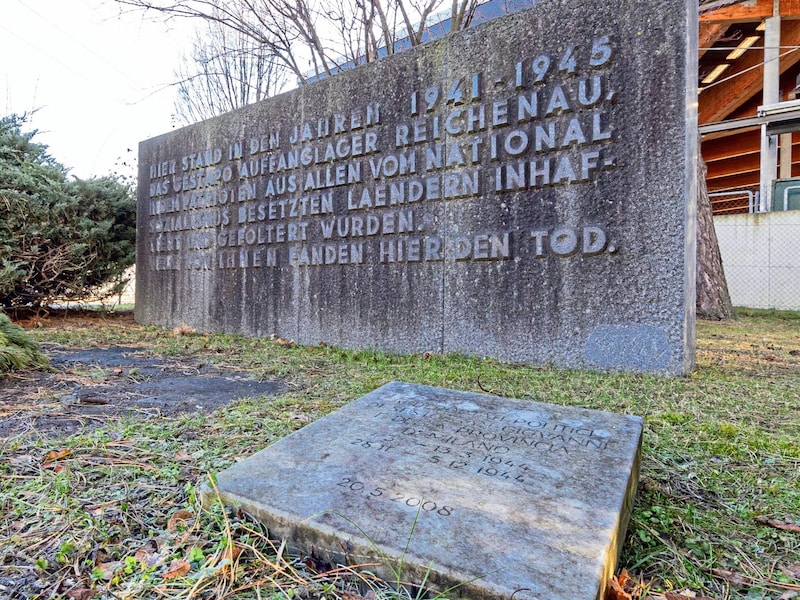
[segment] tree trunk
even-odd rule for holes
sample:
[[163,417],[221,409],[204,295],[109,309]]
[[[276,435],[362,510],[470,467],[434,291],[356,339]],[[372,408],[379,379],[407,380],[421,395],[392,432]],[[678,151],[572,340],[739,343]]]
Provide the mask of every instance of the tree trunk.
[[728,290],[716,233],[714,228],[711,205],[706,184],[706,165],[698,150],[698,196],[697,219],[697,250],[696,313],[699,318],[721,320],[734,318],[735,314]]

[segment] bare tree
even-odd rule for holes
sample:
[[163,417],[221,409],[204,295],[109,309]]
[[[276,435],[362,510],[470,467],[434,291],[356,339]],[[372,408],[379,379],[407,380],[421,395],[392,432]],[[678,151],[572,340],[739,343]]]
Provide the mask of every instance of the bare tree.
[[264,99],[278,93],[285,83],[284,68],[264,45],[256,44],[253,39],[239,31],[230,29],[211,19],[197,33],[190,57],[184,57],[183,62],[176,73],[178,77],[178,97],[175,103],[176,119],[183,124],[189,124],[215,116]]
[[478,0],[452,0],[451,33],[469,27],[473,15],[478,4]]
[[[420,45],[432,16],[448,3],[444,0],[114,0],[120,5],[157,13],[165,16],[195,18],[215,23],[252,41],[253,45],[272,56],[302,84],[312,77],[330,75],[348,65],[374,61],[395,52],[400,39],[406,39],[410,46]],[[450,0],[451,32],[469,26],[478,0]]]

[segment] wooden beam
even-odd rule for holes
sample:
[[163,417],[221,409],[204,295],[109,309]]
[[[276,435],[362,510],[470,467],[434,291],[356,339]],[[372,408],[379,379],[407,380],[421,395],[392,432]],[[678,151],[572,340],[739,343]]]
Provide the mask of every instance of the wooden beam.
[[728,190],[749,189],[758,189],[760,182],[759,170],[755,172],[735,175],[729,177],[717,178],[713,180],[707,180],[707,183],[709,192]]
[[711,180],[747,173],[757,172],[760,167],[760,159],[759,154],[747,154],[732,158],[708,163],[708,169],[707,180],[710,186]]
[[727,32],[727,25],[719,23],[701,23],[699,27],[699,33],[698,46],[699,50],[698,54],[698,58],[702,58],[709,48]]
[[[757,0],[757,2],[743,2],[727,6],[701,14],[699,20],[701,24],[758,22],[773,15],[773,0]],[[800,0],[780,0],[779,15],[785,18],[794,19],[800,18]]]
[[[758,109],[761,105],[761,97],[757,94],[748,101],[736,109],[733,113],[728,116],[728,119],[744,118],[748,117],[757,116]],[[782,83],[781,90],[785,89],[785,87]]]
[[[707,162],[708,172],[706,179],[708,187],[717,189],[723,184],[739,176],[748,176],[754,181],[759,180],[760,160],[759,154],[754,153],[717,161]],[[800,138],[795,134],[792,145],[792,167],[793,175],[800,170]]]
[[733,157],[751,154],[758,154],[760,151],[760,129],[752,132],[740,133],[729,136],[722,140],[703,141],[701,151],[704,160],[708,163]]
[[700,23],[728,23],[751,22],[757,22],[773,15],[773,0],[758,0],[753,6],[751,2],[743,3],[739,3],[732,5],[723,7],[700,15]]
[[[698,120],[699,124],[713,123],[724,119],[762,90],[763,54],[758,51],[750,51],[734,63],[733,67],[722,76],[731,78],[703,90],[699,96],[699,111]],[[800,46],[800,21],[787,21],[782,24],[781,47]],[[800,49],[789,53],[780,60],[780,72],[782,73],[800,62]]]
[[[758,107],[762,104],[760,94],[756,94],[748,101],[743,104],[726,117],[726,121],[756,116]],[[783,100],[791,100],[787,92],[795,88],[800,71],[800,63],[782,73],[780,88],[784,93]],[[702,139],[703,143],[710,141],[743,133],[752,130],[747,128],[743,128],[718,132],[702,134]]]
[[790,18],[796,18],[800,17],[800,0],[780,0],[779,15],[783,17]]

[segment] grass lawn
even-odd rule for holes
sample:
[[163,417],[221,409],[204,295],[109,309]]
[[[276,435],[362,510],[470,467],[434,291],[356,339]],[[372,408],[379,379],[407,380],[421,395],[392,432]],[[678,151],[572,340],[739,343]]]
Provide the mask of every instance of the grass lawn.
[[[356,600],[389,594],[365,574],[315,572],[313,558],[295,559],[267,539],[263,530],[246,515],[200,509],[194,490],[212,474],[392,379],[638,415],[645,418],[642,474],[636,504],[619,565],[633,575],[628,584],[634,598],[670,599],[696,597],[788,600],[800,596],[800,313],[741,311],[736,322],[698,322],[696,371],[688,378],[586,373],[509,365],[477,358],[431,355],[396,356],[326,347],[300,347],[274,340],[166,331],[134,324],[129,313],[75,319],[41,318],[29,332],[39,341],[73,347],[140,345],[157,357],[189,356],[233,371],[248,371],[260,379],[281,378],[288,390],[273,399],[249,398],[212,412],[168,418],[147,414],[125,417],[103,416],[88,420],[78,432],[40,431],[36,418],[59,409],[59,392],[37,383],[40,372],[15,372],[0,386],[0,419],[14,418],[24,425],[0,438],[0,598],[235,598],[239,599],[322,598]],[[92,373],[68,372],[57,376],[96,386],[120,375],[95,368]]]

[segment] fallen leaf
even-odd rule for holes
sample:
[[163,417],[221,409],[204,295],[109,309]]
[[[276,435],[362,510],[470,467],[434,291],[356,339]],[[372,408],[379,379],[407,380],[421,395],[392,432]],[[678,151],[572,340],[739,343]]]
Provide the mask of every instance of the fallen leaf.
[[175,559],[170,563],[169,570],[160,576],[164,579],[173,579],[183,577],[187,575],[191,568],[190,564],[183,560]]
[[790,565],[781,568],[781,570],[786,576],[796,580],[800,580],[800,562],[797,562]]
[[178,336],[197,334],[196,330],[185,324],[180,325],[175,327],[172,331],[173,335]]
[[624,590],[631,579],[630,575],[627,570],[623,568],[617,578],[620,585]]
[[225,560],[227,559],[233,562],[240,556],[244,548],[236,544],[232,544],[227,546],[221,556],[219,560]]
[[168,521],[167,527],[168,531],[175,531],[178,527],[179,524],[185,524],[194,517],[194,513],[192,511],[184,509],[180,509],[171,515]]
[[605,594],[605,600],[632,600],[632,596],[626,592],[616,577],[612,577],[609,581]]
[[727,570],[715,568],[716,569],[712,569],[712,574],[717,577],[721,578],[737,586],[747,586],[750,582],[749,578],[735,572]]
[[54,450],[48,453],[43,457],[42,462],[43,464],[60,460],[64,458],[72,453],[72,449],[70,448],[59,450]]
[[158,551],[158,545],[156,541],[152,539],[148,540],[136,551],[135,556],[138,560],[140,554],[145,555],[159,552]]
[[665,600],[716,600],[706,596],[698,596],[696,592],[689,590],[685,590],[684,592],[678,593],[667,592],[665,595]]
[[157,543],[153,540],[148,540],[134,554],[135,559],[140,563],[148,567],[158,566],[162,562],[164,557],[159,552]]
[[798,592],[792,590],[788,590],[781,595],[779,600],[792,600],[798,597]]
[[777,529],[794,533],[800,533],[800,525],[792,522],[786,522],[769,519],[765,517],[756,517],[755,521],[760,524],[769,526]]
[[102,571],[103,577],[106,581],[111,580],[116,572],[122,565],[122,561],[112,561],[108,562],[97,562],[96,566]]
[[[614,579],[619,585],[619,586],[627,596],[620,596],[623,598],[632,598],[643,599],[645,592],[650,586],[645,584],[644,578],[642,577],[637,578],[632,575],[623,567]],[[664,600],[663,598],[659,600]]]
[[233,565],[241,554],[244,548],[236,544],[232,544],[227,546],[219,558],[218,565],[225,561],[229,561],[221,567],[223,573],[231,571]]
[[66,596],[72,600],[88,600],[92,598],[97,595],[98,591],[86,588],[80,588],[82,589],[72,590],[66,593]]

